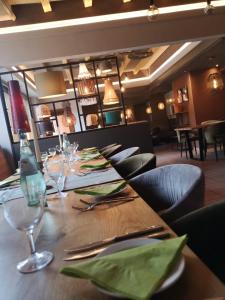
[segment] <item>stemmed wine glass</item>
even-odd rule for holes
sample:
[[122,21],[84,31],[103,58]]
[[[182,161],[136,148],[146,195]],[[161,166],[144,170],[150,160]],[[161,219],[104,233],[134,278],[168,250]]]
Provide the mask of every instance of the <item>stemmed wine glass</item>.
[[2,201],[4,209],[4,216],[8,223],[14,228],[18,230],[25,231],[29,242],[31,253],[29,257],[23,261],[17,264],[17,268],[20,272],[25,273],[29,273],[34,272],[43,268],[49,264],[52,260],[54,256],[51,252],[47,251],[40,252],[36,252],[33,236],[33,232],[35,228],[39,223],[43,215],[44,210],[45,198],[46,197],[45,192],[41,191],[39,185],[33,185],[29,187],[29,192],[33,195],[35,195],[35,199],[33,198],[30,202],[27,195],[16,199],[10,200],[10,196],[13,191],[11,190],[6,190],[2,197]]
[[46,167],[47,169],[47,173],[51,180],[55,183],[58,193],[59,197],[62,198],[67,196],[67,193],[63,193],[62,191],[64,188],[65,179],[64,170],[64,165],[63,160],[49,160]]

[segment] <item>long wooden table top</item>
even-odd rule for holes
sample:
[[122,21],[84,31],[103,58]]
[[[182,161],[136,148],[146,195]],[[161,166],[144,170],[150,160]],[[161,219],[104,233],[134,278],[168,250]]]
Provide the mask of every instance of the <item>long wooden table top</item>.
[[[37,239],[36,244],[37,251],[46,250],[52,251],[55,257],[52,263],[44,269],[38,272],[24,275],[18,272],[16,268],[17,263],[27,257],[29,253],[28,243],[24,233],[11,228],[4,219],[3,214],[3,206],[0,207],[0,299],[9,300],[45,300],[56,299],[63,300],[80,300],[111,299],[110,297],[102,294],[88,281],[65,276],[59,273],[59,269],[64,266],[75,262],[66,262],[62,260],[65,255],[64,249],[73,246],[80,246],[87,243],[99,240],[117,235],[142,229],[148,226],[155,225],[164,225],[166,229],[172,232],[160,217],[140,198],[134,200],[120,205],[112,204],[104,205],[96,207],[93,211],[82,213],[72,208],[73,203],[77,206],[82,206],[79,200],[81,195],[76,194],[70,190],[67,197],[61,200],[56,198],[48,201],[49,206],[46,210],[41,225],[40,233]],[[159,294],[154,296],[153,299],[197,300],[211,298],[221,297],[225,296],[225,287],[215,276],[187,246],[183,252],[185,257],[186,265],[184,272],[179,280],[174,286]],[[132,195],[136,194],[129,185],[127,192]],[[89,200],[90,196],[82,195],[83,199]]]

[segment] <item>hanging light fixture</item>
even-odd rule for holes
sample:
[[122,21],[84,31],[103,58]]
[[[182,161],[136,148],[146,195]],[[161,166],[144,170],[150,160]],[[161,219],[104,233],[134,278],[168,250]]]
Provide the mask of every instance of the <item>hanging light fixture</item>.
[[65,127],[74,127],[75,123],[76,123],[76,119],[74,115],[71,110],[71,107],[69,102],[66,102],[64,105],[64,112],[62,118],[62,122]]
[[112,84],[112,82],[109,78],[104,81],[105,87],[104,97],[103,102],[104,105],[111,105],[119,103],[119,99],[116,93]]
[[34,74],[35,82],[37,90],[38,98],[42,99],[46,99],[56,97],[63,96],[67,94],[66,89],[63,73],[62,71],[45,71],[47,72],[38,73]]
[[102,73],[105,74],[112,72],[112,65],[110,61],[109,60],[105,60],[100,63],[100,68]]
[[155,5],[154,0],[150,0],[150,5],[148,11],[148,20],[150,21],[154,21],[157,17],[159,14],[159,10],[157,6]]
[[28,117],[26,112],[21,93],[19,83],[17,80],[12,80],[8,82],[9,92],[9,97],[11,106],[11,110],[13,126],[13,131],[15,134],[18,133],[18,130],[22,130],[25,132],[31,132],[30,126],[28,121]]
[[89,72],[85,63],[80,63],[79,66],[79,70],[78,79],[80,80],[77,84],[77,86],[78,92],[80,96],[87,96],[92,95],[96,93],[95,87],[95,83],[93,79],[91,79],[91,73]]
[[204,9],[204,13],[207,15],[213,14],[215,7],[211,4],[211,0],[207,0],[206,3],[207,4],[205,8]]
[[148,105],[146,109],[146,113],[148,114],[152,114],[152,109],[150,105]]
[[160,110],[164,110],[165,109],[165,105],[164,102],[159,102],[158,105],[158,109]]
[[212,91],[216,91],[224,89],[224,83],[223,78],[221,74],[222,73],[217,72],[215,73],[213,73],[208,76],[208,85],[209,87]]

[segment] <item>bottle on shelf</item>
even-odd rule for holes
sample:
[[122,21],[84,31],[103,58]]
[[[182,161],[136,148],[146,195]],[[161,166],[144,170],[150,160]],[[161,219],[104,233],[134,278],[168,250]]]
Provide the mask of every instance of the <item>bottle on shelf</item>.
[[19,131],[20,141],[20,183],[22,191],[26,200],[27,200],[28,206],[35,206],[39,204],[39,195],[42,194],[45,198],[46,190],[46,185],[44,177],[40,170],[34,154],[31,149],[26,135],[23,131]]

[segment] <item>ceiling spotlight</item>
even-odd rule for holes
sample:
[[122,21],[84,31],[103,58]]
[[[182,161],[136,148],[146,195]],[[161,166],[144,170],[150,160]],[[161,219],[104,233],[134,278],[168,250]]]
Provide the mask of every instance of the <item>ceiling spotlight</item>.
[[92,7],[92,0],[83,0],[84,6],[85,8]]
[[127,3],[133,1],[131,0],[123,0],[123,3]]
[[148,11],[148,20],[150,21],[154,21],[157,17],[159,13],[159,9],[157,7],[154,3],[154,0],[150,0],[150,5]]
[[207,4],[205,8],[204,7],[204,12],[206,15],[210,15],[213,14],[215,7],[211,4],[211,0],[207,0],[207,2],[206,0]]

